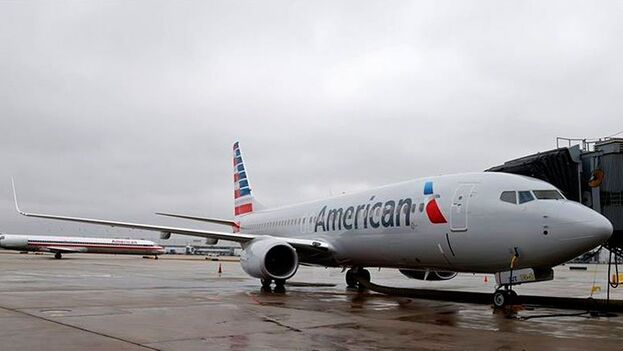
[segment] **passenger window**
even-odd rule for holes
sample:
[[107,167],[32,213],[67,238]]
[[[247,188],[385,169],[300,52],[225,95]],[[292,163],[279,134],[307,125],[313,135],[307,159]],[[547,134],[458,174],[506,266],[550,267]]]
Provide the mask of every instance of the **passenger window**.
[[534,198],[531,192],[529,191],[520,191],[518,192],[519,204],[520,204],[528,202],[534,200]]
[[551,199],[555,200],[564,199],[564,197],[556,190],[534,190],[533,192],[537,199]]
[[514,191],[503,191],[500,196],[500,200],[506,202],[514,204],[518,203],[517,202],[516,196],[516,192]]

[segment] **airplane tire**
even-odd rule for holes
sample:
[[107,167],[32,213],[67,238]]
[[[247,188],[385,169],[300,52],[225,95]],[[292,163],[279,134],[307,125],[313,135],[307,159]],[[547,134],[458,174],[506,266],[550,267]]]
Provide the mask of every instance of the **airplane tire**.
[[[357,273],[358,277],[364,280],[369,282],[371,277],[369,271],[365,269],[361,268],[357,271]],[[358,282],[357,285],[360,292],[367,290],[367,288]]]
[[348,288],[353,288],[353,289],[358,287],[358,282],[352,269],[348,269],[350,270],[347,270],[345,278],[346,279],[346,283]]
[[517,293],[514,291],[497,290],[493,295],[493,303],[495,308],[503,308],[509,305],[512,305],[517,298]]
[[285,280],[279,279],[277,280],[275,280],[275,285],[274,292],[277,293],[284,293],[286,292],[285,287]]
[[268,279],[262,278],[260,279],[262,287],[263,288],[270,288],[270,287],[272,283],[272,279]]
[[494,307],[500,309],[505,307],[507,303],[507,295],[505,291],[496,291],[493,295],[493,303]]
[[60,252],[56,252],[54,258],[57,259],[61,259],[62,257],[61,253]]

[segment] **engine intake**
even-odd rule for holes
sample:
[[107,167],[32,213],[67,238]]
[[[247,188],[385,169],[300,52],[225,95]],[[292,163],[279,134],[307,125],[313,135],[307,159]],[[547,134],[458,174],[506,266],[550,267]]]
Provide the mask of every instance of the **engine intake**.
[[449,280],[457,276],[457,272],[447,271],[418,270],[408,269],[400,269],[399,271],[404,275],[412,279],[431,281]]
[[258,278],[269,279],[288,279],[294,275],[298,268],[298,255],[295,249],[291,245],[284,241],[270,238],[260,238],[250,241],[244,248],[241,253],[240,259],[241,265],[244,271],[251,276]]

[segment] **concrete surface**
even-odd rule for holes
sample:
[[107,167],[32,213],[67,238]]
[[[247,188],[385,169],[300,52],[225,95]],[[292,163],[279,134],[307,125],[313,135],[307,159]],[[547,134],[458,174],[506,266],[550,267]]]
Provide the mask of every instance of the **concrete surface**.
[[[158,260],[129,256],[91,255],[65,255],[64,260],[56,260],[47,255],[22,254],[0,251],[0,350],[281,350],[361,350],[384,349],[440,350],[618,350],[622,348],[623,318],[591,318],[587,315],[559,317],[551,316],[559,313],[570,314],[575,312],[536,308],[518,312],[523,317],[545,315],[549,317],[524,320],[512,320],[492,311],[488,306],[384,296],[376,293],[358,293],[345,290],[342,273],[335,269],[301,267],[292,281],[305,284],[290,285],[286,294],[260,293],[258,280],[247,277],[236,262],[214,262],[201,258],[165,256]],[[588,297],[594,283],[605,293],[605,266],[591,266],[588,271],[569,271],[567,267],[556,267],[557,281],[520,286],[519,293]],[[371,270],[373,281],[388,285],[480,291],[492,291],[494,287],[491,275],[485,283],[483,275],[464,274],[451,281],[433,283],[410,280],[393,270]],[[611,292],[615,298],[622,298],[622,288]],[[221,276],[217,273],[219,263],[224,270]]]

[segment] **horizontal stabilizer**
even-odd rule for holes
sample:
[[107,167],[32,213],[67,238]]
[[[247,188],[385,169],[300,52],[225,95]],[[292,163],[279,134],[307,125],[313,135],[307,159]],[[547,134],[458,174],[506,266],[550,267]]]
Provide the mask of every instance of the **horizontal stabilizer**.
[[155,214],[157,215],[187,219],[191,220],[207,222],[217,224],[230,226],[234,227],[238,227],[238,225],[235,221],[223,219],[211,218],[202,217],[185,215],[177,214],[166,213],[156,212]]

